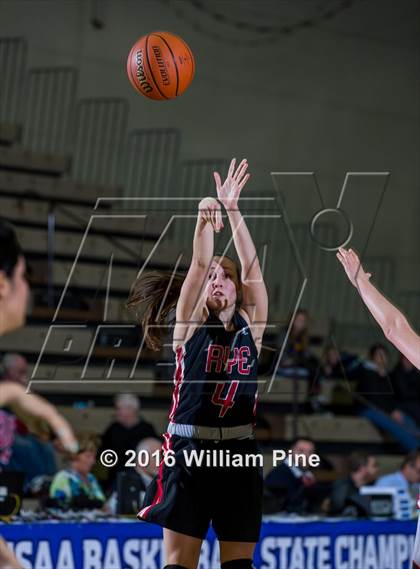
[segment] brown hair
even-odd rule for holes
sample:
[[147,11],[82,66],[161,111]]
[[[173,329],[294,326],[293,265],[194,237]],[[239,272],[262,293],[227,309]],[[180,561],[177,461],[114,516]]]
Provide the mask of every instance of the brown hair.
[[74,452],[65,450],[63,455],[68,461],[72,461],[76,459],[79,454],[87,451],[91,451],[96,454],[100,446],[101,441],[101,437],[95,433],[89,432],[85,432],[83,433],[79,433],[76,438],[78,445],[78,449]]
[[[150,349],[157,351],[161,349],[166,329],[163,325],[169,314],[176,306],[179,298],[182,285],[185,279],[186,275],[178,272],[174,273],[169,271],[149,271],[141,274],[136,280],[131,287],[129,297],[126,303],[126,307],[130,309],[135,309],[137,317],[142,326],[146,344]],[[235,261],[226,255],[216,255],[212,258],[227,258],[235,264],[239,283],[241,283],[239,267]],[[237,290],[237,307],[241,301],[241,291],[239,287]]]
[[146,344],[151,350],[158,351],[162,346],[163,338],[165,330],[162,325],[170,312],[176,306],[180,293],[182,285],[185,279],[185,275],[180,273],[172,273],[168,271],[150,271],[142,274],[138,277],[131,287],[129,297],[126,304],[126,308],[136,309],[136,314],[142,326],[145,337]]
[[348,460],[348,465],[350,473],[355,473],[362,467],[368,465],[369,459],[373,455],[363,451],[354,451],[349,455]]

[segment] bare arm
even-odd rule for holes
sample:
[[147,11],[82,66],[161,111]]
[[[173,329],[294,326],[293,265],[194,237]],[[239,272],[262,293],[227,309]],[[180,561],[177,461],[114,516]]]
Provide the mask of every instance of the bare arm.
[[411,361],[414,366],[420,369],[420,336],[416,334],[401,311],[390,302],[370,281],[371,274],[365,272],[360,263],[358,256],[352,249],[346,250],[341,248],[337,254],[337,257],[343,266],[349,279],[357,289],[363,301],[381,328],[387,339],[406,357]]
[[213,198],[205,198],[200,202],[193,242],[193,253],[191,263],[186,277],[182,286],[176,310],[176,326],[174,332],[174,346],[181,344],[191,332],[191,328],[196,327],[201,321],[206,300],[204,296],[204,281],[213,257],[214,245],[214,231],[219,231],[223,227],[220,204]]
[[219,199],[225,207],[232,231],[235,246],[241,265],[241,275],[243,298],[243,308],[248,316],[253,337],[259,352],[267,320],[268,308],[268,296],[255,246],[244,219],[239,210],[238,203],[241,190],[249,178],[250,174],[245,174],[247,169],[247,160],[242,160],[235,173],[235,158],[231,162],[227,178],[222,186],[220,175],[215,173],[216,186]]
[[0,569],[21,569],[21,566],[18,562],[13,553],[9,548],[6,542],[0,536]]
[[46,421],[57,435],[66,449],[73,452],[77,449],[77,443],[71,427],[65,418],[56,411],[55,407],[42,398],[34,394],[29,394],[25,391],[24,387],[16,383],[4,381],[0,383],[0,406],[13,405],[21,412]]

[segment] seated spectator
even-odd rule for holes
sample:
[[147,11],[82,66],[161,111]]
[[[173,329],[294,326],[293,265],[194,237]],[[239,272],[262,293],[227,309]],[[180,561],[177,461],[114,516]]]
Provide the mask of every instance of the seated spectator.
[[399,361],[391,373],[391,380],[394,391],[396,403],[399,409],[414,420],[417,426],[420,426],[420,371],[404,356],[401,353]]
[[[273,513],[282,511],[302,514],[316,511],[321,498],[318,494],[315,476],[308,466],[297,467],[288,465],[287,461],[285,461],[274,467],[265,479],[264,513]],[[305,437],[301,437],[294,440],[291,444],[290,448],[293,456],[302,455],[308,460],[311,455],[315,453],[315,445],[312,439]]]
[[4,355],[1,366],[0,377],[5,380],[14,381],[22,385],[26,388],[27,384],[28,372],[28,363],[25,357],[19,354],[13,353],[9,353]]
[[368,515],[368,501],[365,497],[360,495],[359,490],[362,486],[370,485],[376,480],[378,473],[378,465],[374,456],[361,452],[353,452],[349,458],[349,475],[342,479],[336,480],[333,484],[330,499],[329,514],[336,516],[353,516],[355,517]]
[[420,451],[416,450],[407,455],[402,463],[401,468],[397,471],[383,476],[378,479],[375,486],[384,487],[390,487],[405,490],[411,499],[417,500],[418,490],[418,486],[420,482]]
[[105,431],[102,436],[102,442],[100,450],[111,449],[117,453],[118,457],[118,462],[116,466],[108,469],[108,475],[106,486],[111,487],[115,480],[117,472],[124,469],[128,458],[126,451],[135,449],[140,441],[147,437],[158,438],[154,427],[140,416],[140,402],[137,396],[130,394],[120,394],[115,399],[115,420]]
[[[106,507],[111,514],[136,514],[141,508],[145,493],[147,487],[158,473],[160,462],[153,453],[160,453],[162,444],[159,439],[149,437],[142,440],[138,445],[136,449],[136,467],[123,472],[118,472],[117,475],[116,487],[107,502]],[[129,487],[130,483],[136,483],[136,490],[140,490],[140,494],[137,498],[135,508],[130,512],[123,511],[123,504],[119,503],[118,486],[122,481],[124,489]],[[141,459],[141,463],[147,458],[147,464],[141,467],[138,457]]]
[[[296,313],[283,353],[279,368],[277,372],[279,375],[305,377],[314,378],[318,365],[318,361],[311,353],[309,347],[310,340],[309,331],[309,318],[306,310],[300,308]],[[287,327],[281,331],[277,344],[280,349],[283,344],[287,333]]]
[[321,373],[323,378],[328,379],[347,379],[351,374],[355,365],[358,363],[358,357],[355,355],[344,351],[340,351],[337,347],[331,344],[326,347],[325,349]]
[[[11,448],[11,454],[6,469],[12,471],[21,471],[26,473],[25,486],[25,491],[31,491],[31,487],[32,483],[39,487],[42,478],[48,479],[56,473],[57,469],[54,449],[52,444],[41,437],[41,432],[45,434],[45,422],[34,422],[34,418],[28,418],[24,420],[30,421],[38,434],[31,432],[26,423],[17,417],[14,417],[15,425],[15,431]],[[3,359],[2,364],[1,380],[6,381],[15,382],[26,389],[28,364],[26,359],[22,356],[18,354],[6,354]],[[13,407],[9,410],[13,411]]]
[[105,501],[105,497],[99,484],[91,470],[95,463],[98,445],[96,436],[90,435],[88,436],[79,437],[79,451],[75,454],[71,456],[69,467],[58,472],[54,477],[49,490],[49,495],[52,500],[47,505],[51,506],[53,505],[64,508],[78,509],[91,508],[100,508]]
[[361,415],[366,417],[377,427],[391,434],[408,453],[418,447],[420,443],[420,434],[414,421],[410,416],[402,412],[398,407],[395,399],[394,392],[387,370],[389,353],[387,347],[381,344],[374,344],[369,351],[369,359],[363,362],[357,369],[357,385],[355,395],[357,409]]

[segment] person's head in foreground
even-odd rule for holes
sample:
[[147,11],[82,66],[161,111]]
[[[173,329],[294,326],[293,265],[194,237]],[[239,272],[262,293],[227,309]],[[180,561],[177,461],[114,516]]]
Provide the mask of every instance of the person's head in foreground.
[[13,228],[10,224],[0,218],[0,336],[23,326],[25,322],[27,305],[29,297],[29,287],[26,278],[26,267],[24,257]]
[[420,450],[415,450],[407,455],[403,461],[401,467],[401,472],[404,477],[408,483],[412,484],[416,484],[420,483]]
[[19,354],[9,353],[4,356],[1,365],[0,379],[10,381],[16,382],[24,386],[28,385],[27,384],[28,374],[28,363],[25,357]]
[[375,457],[367,453],[361,452],[354,452],[350,454],[348,462],[350,474],[356,487],[372,484],[378,478],[379,469],[377,461]]
[[[166,329],[165,321],[176,306],[185,276],[178,273],[173,274],[169,272],[151,271],[143,274],[133,283],[126,306],[135,310],[144,330],[148,330],[145,341],[150,349],[157,350],[162,347],[162,342]],[[227,256],[221,256],[215,255],[212,260],[204,283],[197,282],[197,295],[204,294],[206,299],[206,307],[209,313],[219,315],[222,311],[234,308],[239,306],[242,298],[242,286],[240,270],[236,262]]]
[[130,394],[119,394],[114,398],[115,414],[115,421],[127,428],[130,428],[139,422],[140,400],[136,395]]

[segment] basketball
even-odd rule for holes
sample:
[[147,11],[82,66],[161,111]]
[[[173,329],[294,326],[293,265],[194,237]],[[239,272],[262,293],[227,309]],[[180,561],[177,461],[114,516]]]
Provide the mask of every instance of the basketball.
[[195,64],[193,55],[187,43],[181,38],[169,32],[154,32],[140,38],[133,46],[129,54],[127,62],[127,71],[130,82],[137,92],[151,99],[158,100],[172,99],[183,94],[190,84],[194,76]]

